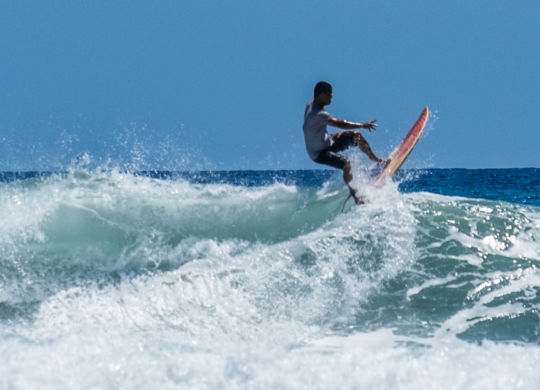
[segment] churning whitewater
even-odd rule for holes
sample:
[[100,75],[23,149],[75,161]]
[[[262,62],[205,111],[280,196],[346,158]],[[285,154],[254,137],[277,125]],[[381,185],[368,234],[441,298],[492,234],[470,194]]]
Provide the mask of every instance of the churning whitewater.
[[359,174],[356,183],[370,202],[359,208],[352,204],[338,174],[327,174],[317,184],[302,172],[290,173],[296,180],[278,180],[268,172],[259,173],[259,184],[252,184],[247,171],[243,180],[192,180],[180,176],[167,178],[119,172],[74,170],[69,172],[6,178],[0,185],[0,389],[233,388],[275,389],[430,388],[537,388],[540,378],[537,362],[540,358],[540,209],[535,205],[483,197],[466,198],[421,191],[400,193],[395,182],[374,193],[365,183],[370,179]]

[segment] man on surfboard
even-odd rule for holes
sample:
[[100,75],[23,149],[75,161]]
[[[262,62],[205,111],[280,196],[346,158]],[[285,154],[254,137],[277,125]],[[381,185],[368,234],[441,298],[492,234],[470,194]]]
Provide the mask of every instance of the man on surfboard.
[[343,177],[357,205],[363,203],[362,199],[356,196],[355,190],[349,184],[352,179],[350,160],[338,153],[356,145],[373,161],[380,165],[388,162],[376,156],[361,133],[357,131],[347,131],[330,134],[326,131],[328,125],[345,130],[349,130],[365,128],[372,132],[376,127],[376,120],[360,123],[334,118],[328,111],[324,110],[324,106],[330,105],[332,97],[332,87],[329,83],[321,81],[314,87],[314,98],[307,103],[305,110],[303,128],[307,152],[312,160],[318,163],[328,165],[343,170]]

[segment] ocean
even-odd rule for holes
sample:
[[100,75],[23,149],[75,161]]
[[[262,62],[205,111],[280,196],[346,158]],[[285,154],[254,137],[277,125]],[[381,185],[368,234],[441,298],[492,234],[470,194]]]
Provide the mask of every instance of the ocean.
[[476,389],[540,389],[540,169],[433,169],[400,171],[394,180],[378,191],[369,186],[371,170],[356,170],[354,184],[369,201],[359,208],[352,203],[338,171],[329,170],[196,172],[125,171],[75,168],[60,172],[0,172],[0,389]]

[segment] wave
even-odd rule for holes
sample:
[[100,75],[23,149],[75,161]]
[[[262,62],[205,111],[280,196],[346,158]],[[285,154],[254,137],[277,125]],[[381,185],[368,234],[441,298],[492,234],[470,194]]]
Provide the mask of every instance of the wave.
[[[155,293],[176,294],[202,300],[194,309],[183,300],[169,308],[173,312],[187,312],[196,318],[206,306],[222,307],[224,324],[234,315],[241,316],[218,296],[240,299],[237,305],[260,321],[270,318],[292,318],[296,323],[342,329],[376,330],[390,326],[400,332],[431,338],[441,332],[470,340],[479,339],[537,341],[540,333],[537,314],[540,300],[537,264],[540,259],[538,208],[496,201],[451,197],[426,193],[399,194],[396,183],[376,192],[364,190],[370,202],[361,208],[348,203],[342,213],[347,194],[339,180],[328,180],[321,188],[278,183],[261,186],[192,183],[186,180],[162,180],[116,172],[73,172],[67,173],[0,184],[1,215],[0,250],[3,316],[16,318],[35,315],[51,297],[62,297],[64,307],[74,300],[68,291],[86,291],[87,286],[107,292],[107,300],[117,300],[116,289],[140,284],[135,293],[142,301],[156,299]],[[355,184],[363,189],[368,178],[360,176]],[[195,332],[189,320],[181,320],[182,326]],[[253,327],[255,320],[243,319]]]
[[[342,291],[348,283],[354,291],[358,278],[370,281],[378,271],[380,279],[399,269],[398,263],[412,260],[412,243],[406,241],[414,229],[414,221],[410,213],[397,210],[386,212],[374,203],[367,213],[354,210],[351,201],[342,213],[347,194],[343,187],[329,182],[321,188],[301,187],[276,183],[261,187],[250,187],[221,184],[193,184],[183,180],[160,180],[114,172],[72,172],[72,173],[3,184],[0,190],[3,205],[0,217],[6,222],[2,227],[0,243],[2,262],[1,278],[11,287],[4,290],[5,300],[12,302],[40,301],[57,292],[80,284],[104,281],[114,283],[128,276],[190,268],[210,261],[216,270],[222,266],[250,270],[255,261],[269,268],[262,273],[269,274],[273,267],[284,267],[275,274],[275,290],[283,291],[281,286],[299,283],[294,297],[326,278],[332,290]],[[305,273],[301,284],[297,279],[297,267]],[[335,298],[334,303],[339,308],[348,299]],[[291,275],[291,280],[281,278],[280,272]]]
[[[539,377],[533,366],[539,355],[540,334],[539,207],[482,199],[472,199],[419,192],[401,194],[396,182],[374,192],[364,185],[369,177],[357,175],[356,183],[370,202],[358,208],[349,201],[343,209],[347,193],[338,175],[314,186],[273,182],[261,186],[224,183],[194,183],[181,178],[156,179],[117,172],[71,172],[0,183],[0,355],[4,357],[0,370],[0,387],[99,388],[119,387],[256,388],[343,388],[372,387],[387,388],[450,387],[534,387]],[[417,375],[418,367],[424,367],[423,375]]]

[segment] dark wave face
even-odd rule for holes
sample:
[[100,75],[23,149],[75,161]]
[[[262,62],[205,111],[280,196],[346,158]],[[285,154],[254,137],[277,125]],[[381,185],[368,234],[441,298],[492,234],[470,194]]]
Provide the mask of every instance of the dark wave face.
[[0,190],[0,388],[397,388],[534,388],[540,381],[536,363],[540,357],[540,218],[537,195],[530,188],[538,183],[538,171],[490,172],[496,182],[477,178],[488,173],[432,170],[411,172],[378,191],[369,186],[369,173],[358,172],[353,183],[369,201],[360,208],[352,204],[338,174],[326,171],[232,172],[187,174],[164,172],[130,174],[113,171],[75,171],[53,174],[2,174]]

